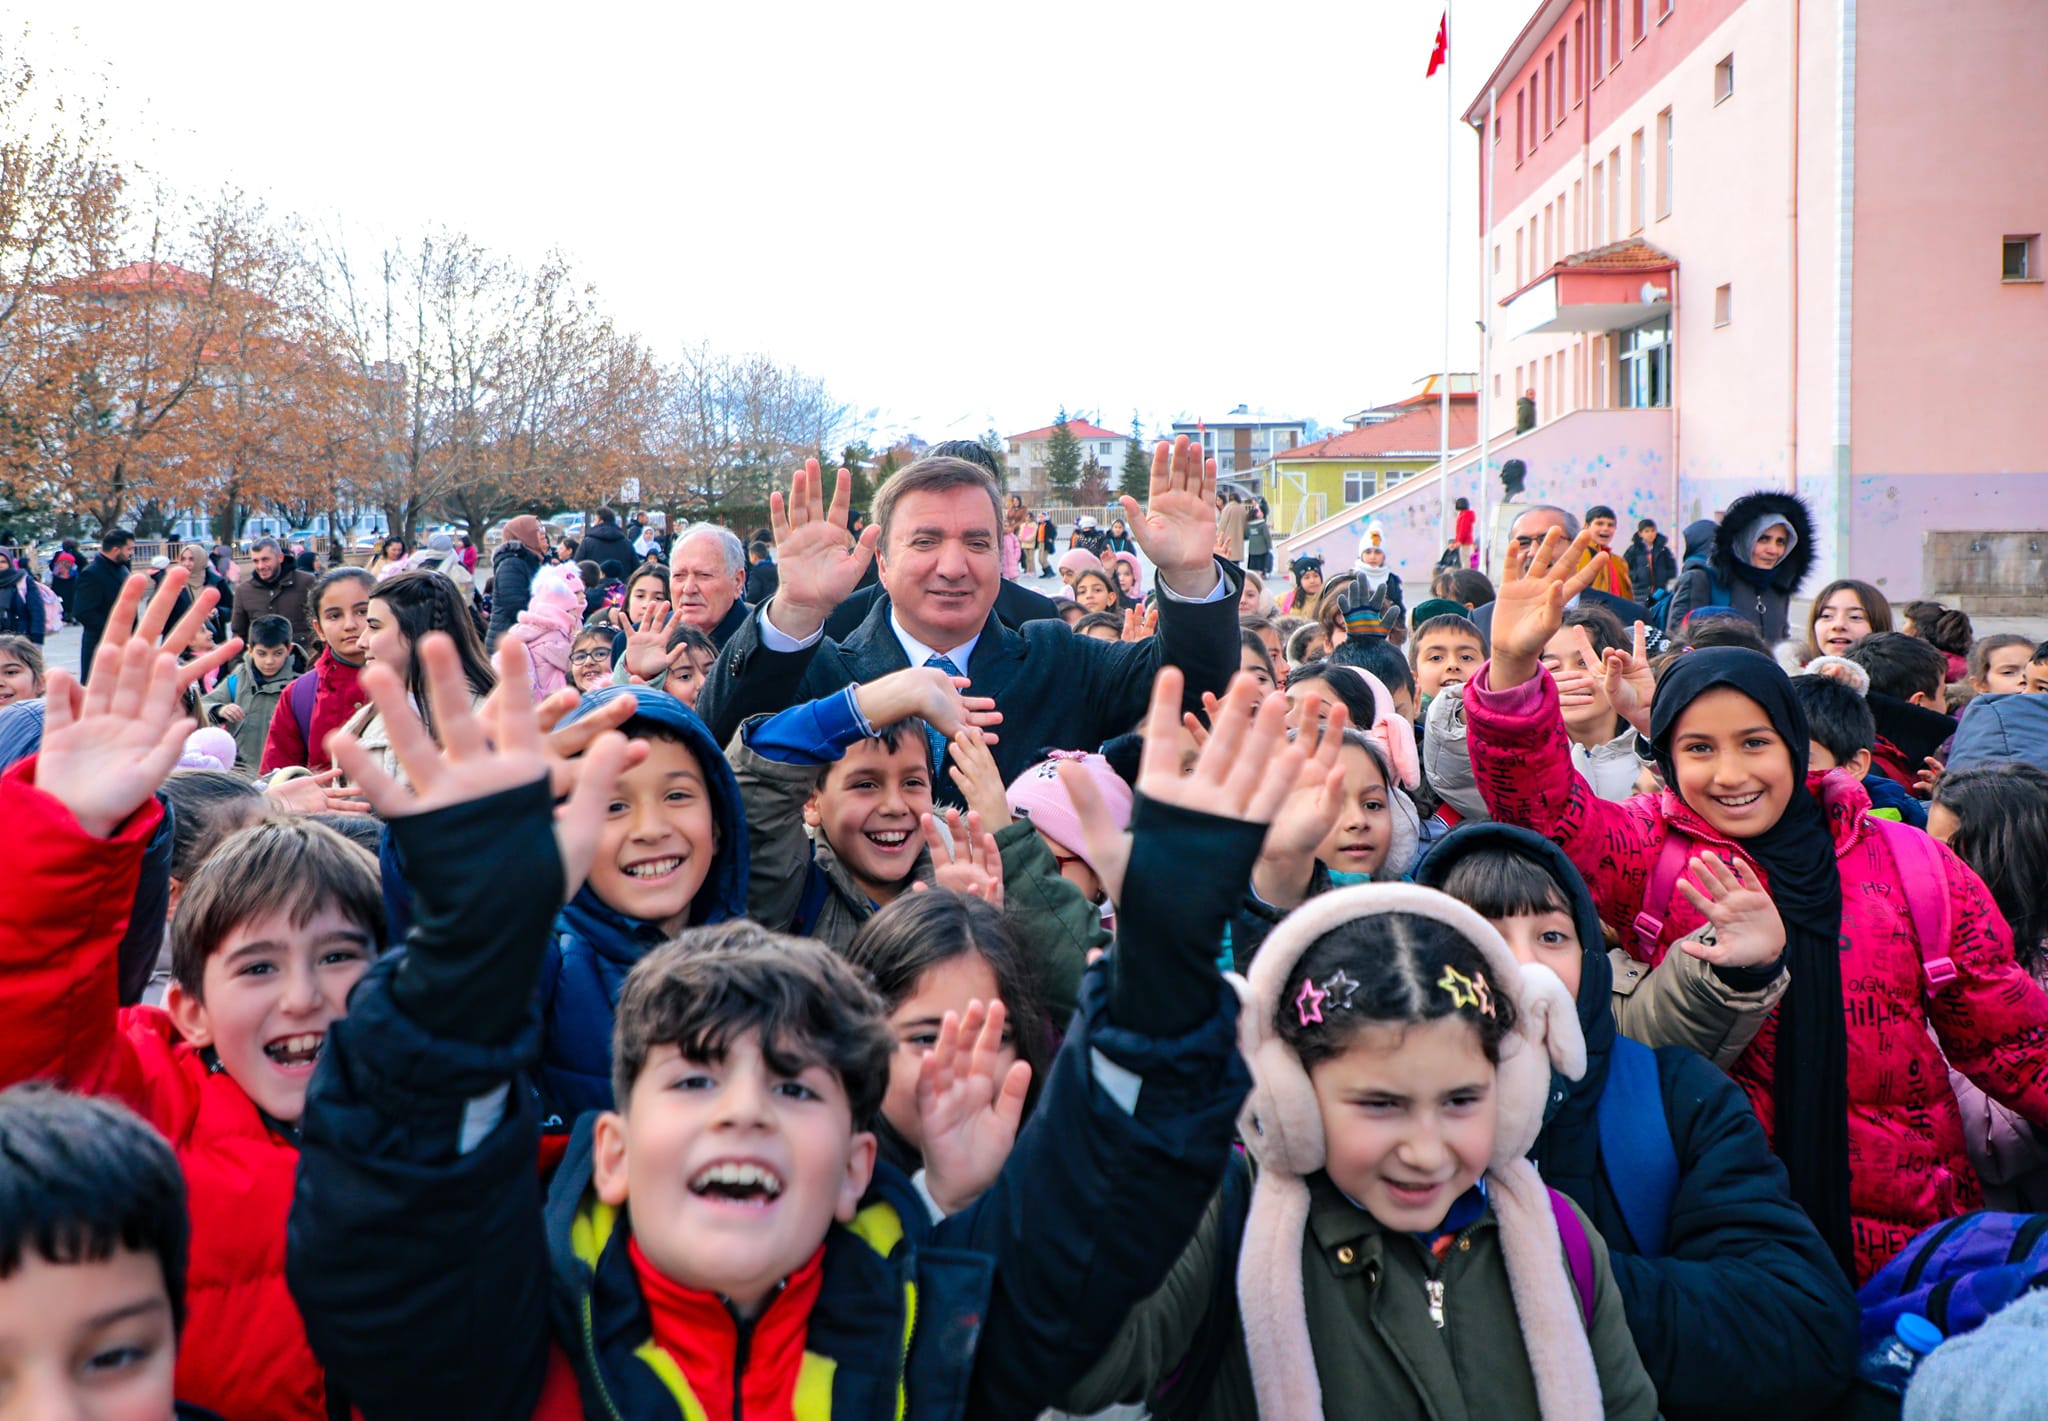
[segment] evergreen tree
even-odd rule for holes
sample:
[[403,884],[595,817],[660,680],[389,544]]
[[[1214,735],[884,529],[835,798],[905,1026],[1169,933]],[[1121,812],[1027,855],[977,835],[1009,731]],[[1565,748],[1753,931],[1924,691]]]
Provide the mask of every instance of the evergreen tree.
[[1061,500],[1071,501],[1081,475],[1081,459],[1079,443],[1071,430],[1068,414],[1062,405],[1048,441],[1046,472],[1048,483],[1053,493]]
[[1145,446],[1141,425],[1134,410],[1130,438],[1122,461],[1120,492],[1133,498],[1143,505],[1149,496],[1150,455]]
[[1007,446],[998,431],[991,427],[981,436],[979,442],[994,458],[999,472],[998,480],[1001,487],[1008,488]]
[[1105,503],[1109,494],[1108,482],[1105,471],[1092,452],[1083,463],[1076,496],[1081,506],[1089,508],[1099,507]]

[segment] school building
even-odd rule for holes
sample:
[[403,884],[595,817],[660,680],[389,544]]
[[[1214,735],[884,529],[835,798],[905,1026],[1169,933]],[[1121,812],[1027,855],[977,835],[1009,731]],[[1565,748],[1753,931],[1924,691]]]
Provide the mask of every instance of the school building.
[[[1819,578],[1853,570],[1900,598],[1947,595],[1986,611],[2025,611],[2048,582],[2048,426],[2037,387],[2048,362],[2048,288],[2040,235],[2047,228],[2048,8],[2034,0],[1885,0],[1545,0],[1464,113],[1479,148],[1483,242],[1477,294],[1485,315],[1484,452],[1450,462],[1447,496],[1484,497],[1494,528],[1505,460],[1521,459],[1527,474],[1519,503],[1602,504],[1676,528],[1758,487],[1792,488],[1812,504],[1821,534]],[[1350,545],[1371,516],[1387,526],[1405,577],[1433,564],[1445,482],[1431,470],[1288,541],[1287,552]],[[1533,389],[1537,425],[1516,435],[1516,399]]]

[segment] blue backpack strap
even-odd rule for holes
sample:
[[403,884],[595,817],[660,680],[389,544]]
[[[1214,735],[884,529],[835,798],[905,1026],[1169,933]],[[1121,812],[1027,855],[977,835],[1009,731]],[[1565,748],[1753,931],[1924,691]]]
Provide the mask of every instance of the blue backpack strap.
[[1656,1055],[1649,1047],[1617,1034],[1610,1055],[1606,1082],[1596,1109],[1603,1172],[1617,1200],[1636,1252],[1643,1257],[1662,1257],[1667,1244],[1671,1209],[1679,1181],[1678,1162],[1663,1104]]
[[795,921],[790,930],[795,936],[811,936],[822,913],[830,886],[825,873],[813,858],[806,863],[804,891],[799,903]]

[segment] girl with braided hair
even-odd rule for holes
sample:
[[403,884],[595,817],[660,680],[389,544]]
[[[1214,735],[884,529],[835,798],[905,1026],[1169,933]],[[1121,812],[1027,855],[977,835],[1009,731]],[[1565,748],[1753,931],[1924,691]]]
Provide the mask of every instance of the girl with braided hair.
[[[399,675],[428,732],[439,737],[425,689],[425,672],[412,653],[418,639],[430,632],[445,632],[453,641],[474,703],[481,703],[497,682],[461,590],[443,573],[417,569],[391,576],[378,583],[368,606],[367,631],[362,642],[365,662],[384,663]],[[394,776],[404,777],[374,703],[366,704],[345,726]]]

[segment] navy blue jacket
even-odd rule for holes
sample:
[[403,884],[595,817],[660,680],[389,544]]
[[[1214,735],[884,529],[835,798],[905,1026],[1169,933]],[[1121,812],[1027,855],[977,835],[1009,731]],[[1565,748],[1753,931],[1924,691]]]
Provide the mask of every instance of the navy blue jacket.
[[24,636],[37,646],[43,645],[46,634],[46,610],[42,600],[40,587],[33,575],[24,568],[14,586],[0,590],[0,632]]
[[1546,1181],[1581,1206],[1607,1243],[1632,1335],[1666,1417],[1678,1421],[1806,1417],[1827,1409],[1849,1384],[1856,1366],[1858,1310],[1854,1295],[1818,1232],[1790,1196],[1787,1179],[1742,1091],[1721,1070],[1689,1048],[1674,1046],[1656,1050],[1663,1109],[1680,1171],[1663,1254],[1648,1258],[1638,1249],[1602,1163],[1597,1113],[1617,1033],[1611,1006],[1612,974],[1593,900],[1576,868],[1554,843],[1526,830],[1499,823],[1462,826],[1438,844],[1418,872],[1418,880],[1439,887],[1457,863],[1477,847],[1505,847],[1539,862],[1567,892],[1584,955],[1576,1001],[1587,1048],[1587,1070],[1577,1083],[1557,1078],[1545,1125],[1531,1154]]
[[[537,1010],[501,1045],[427,1028],[403,988],[428,974],[407,962],[425,941],[416,931],[414,945],[388,955],[368,973],[330,1033],[302,1123],[302,1163],[289,1229],[287,1276],[317,1356],[368,1421],[475,1416],[523,1421],[534,1414],[554,1344],[575,1366],[589,1416],[675,1418],[681,1408],[636,1351],[650,1329],[625,1253],[631,1217],[597,1208],[587,1192],[589,1123],[582,1124],[545,1200],[535,1166],[541,1115],[531,1082],[545,1035]],[[1159,1285],[1200,1221],[1231,1157],[1234,1121],[1250,1082],[1236,1047],[1236,997],[1217,981],[1205,1019],[1179,1036],[1148,1036],[1112,1017],[1111,968],[1098,966],[1085,981],[1078,1013],[1037,1108],[994,1186],[970,1208],[935,1225],[900,1175],[881,1164],[852,1226],[832,1226],[806,1347],[835,1362],[831,1415],[844,1421],[1032,1418],[1098,1356],[1130,1308]],[[443,924],[436,957],[452,953],[491,974],[537,957],[532,908],[550,889],[531,841],[547,833],[545,796],[509,795],[420,817],[411,829],[454,847],[420,883],[421,924]],[[520,880],[490,884],[501,866],[459,846],[482,837],[462,817],[517,812],[523,822],[503,828]]]
[[[539,995],[545,1038],[539,1069],[545,1115],[562,1129],[586,1111],[611,1108],[612,1029],[617,1001],[633,965],[668,936],[655,925],[632,919],[606,905],[587,884],[561,911],[555,922],[554,942],[543,959]],[[588,694],[563,722],[566,726],[623,696],[636,698],[639,708],[623,729],[630,738],[651,721],[680,734],[702,767],[718,833],[718,846],[711,869],[691,908],[690,926],[700,926],[745,916],[748,860],[745,820],[739,788],[719,747],[694,712],[666,692],[643,686],[608,687]]]
[[[1242,571],[1220,559],[1216,565],[1230,592],[1215,602],[1196,604],[1161,596],[1158,635],[1137,643],[1112,643],[1075,636],[1059,621],[1033,621],[1014,629],[991,611],[966,669],[975,695],[994,697],[1005,718],[992,754],[1007,783],[1037,761],[1045,748],[1092,749],[1135,726],[1146,713],[1153,681],[1161,664],[1177,665],[1185,674],[1184,708],[1200,711],[1202,691],[1222,695],[1239,665],[1238,600]],[[757,608],[722,652],[700,696],[699,708],[720,743],[728,743],[742,723],[908,667],[891,625],[889,600],[877,595],[864,622],[842,643],[828,634],[804,650],[786,653],[768,650],[760,633],[762,610]],[[934,797],[943,804],[964,804],[950,777],[941,775]]]

